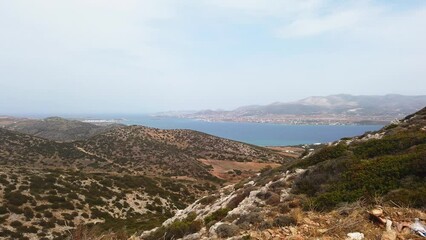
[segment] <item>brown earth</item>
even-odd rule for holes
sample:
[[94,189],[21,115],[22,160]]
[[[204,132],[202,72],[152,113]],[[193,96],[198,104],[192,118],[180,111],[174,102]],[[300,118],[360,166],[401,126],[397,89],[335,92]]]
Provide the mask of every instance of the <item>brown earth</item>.
[[[212,166],[212,170],[209,172],[214,176],[223,179],[230,183],[234,183],[251,176],[263,169],[269,166],[273,168],[280,166],[282,164],[272,163],[248,162],[238,162],[226,160],[199,159],[198,160],[204,164]],[[238,174],[235,170],[241,171],[241,174]]]
[[301,147],[297,147],[281,146],[267,146],[266,148],[273,150],[277,153],[284,156],[294,158],[298,158],[304,153],[305,149]]

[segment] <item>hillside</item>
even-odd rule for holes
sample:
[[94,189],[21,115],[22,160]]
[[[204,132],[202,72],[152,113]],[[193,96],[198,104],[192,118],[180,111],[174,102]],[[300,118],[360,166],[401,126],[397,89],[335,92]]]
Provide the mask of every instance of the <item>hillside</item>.
[[[298,239],[346,239],[348,233],[358,232],[363,234],[366,239],[407,239],[421,239],[407,228],[403,228],[405,222],[411,224],[415,218],[426,221],[426,204],[424,196],[426,192],[426,107],[417,112],[376,132],[367,133],[359,137],[343,139],[307,154],[302,158],[275,169],[264,169],[260,175],[223,188],[216,193],[198,200],[163,223],[162,227],[145,232],[134,239],[207,239]],[[389,228],[385,230],[385,221]],[[372,215],[379,211],[379,215]]]
[[267,105],[257,105],[240,107],[231,111],[214,111],[210,110],[191,113],[176,114],[180,117],[202,119],[210,121],[261,122],[281,123],[290,124],[388,124],[393,120],[401,118],[413,112],[417,111],[426,105],[426,96],[407,96],[392,94],[380,96],[370,95],[363,95],[357,96],[345,94],[322,96],[310,97],[293,102],[278,102]]
[[90,168],[90,164],[104,164],[107,162],[103,159],[86,154],[80,151],[71,143],[60,143],[45,139],[0,128],[0,164],[6,166],[19,166],[35,168],[66,168],[77,169]]
[[[381,130],[373,133],[369,133],[353,139],[344,139],[320,150],[314,155],[295,163],[292,167],[309,167],[309,169],[300,180],[296,181],[295,188],[297,192],[312,196],[317,208],[330,208],[341,202],[350,202],[362,198],[368,199],[377,194],[382,195],[385,200],[395,201],[404,206],[426,207],[426,200],[422,197],[426,192],[426,108],[420,111],[409,116],[397,123],[389,125]],[[333,174],[326,174],[332,172]]]
[[100,126],[75,120],[70,120],[58,117],[51,117],[40,120],[36,119],[28,119],[10,118],[9,122],[5,117],[0,123],[0,125],[7,129],[43,138],[55,141],[68,142],[78,140],[83,140],[96,135],[110,130],[119,126],[118,124],[113,124],[102,126]]
[[[5,129],[0,128],[0,238],[25,239],[63,239],[76,229],[96,225],[101,232],[112,229],[125,235],[157,226],[178,209],[182,209],[195,200],[217,189],[225,181],[212,175],[212,166],[203,164],[199,158],[233,161],[243,164],[254,162],[265,162],[265,156],[276,162],[282,162],[288,159],[271,150],[228,140],[189,130],[164,130],[135,126],[126,127],[122,126],[81,141],[71,142],[58,142]],[[246,171],[241,176],[253,176],[254,172]]]

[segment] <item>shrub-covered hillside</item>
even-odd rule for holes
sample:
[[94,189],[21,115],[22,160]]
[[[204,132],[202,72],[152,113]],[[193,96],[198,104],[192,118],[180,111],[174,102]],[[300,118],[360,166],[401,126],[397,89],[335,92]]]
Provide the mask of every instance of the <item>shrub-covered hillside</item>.
[[0,239],[64,239],[77,229],[97,227],[101,234],[112,230],[125,236],[157,226],[164,220],[178,210],[183,208],[197,199],[217,189],[225,180],[212,175],[213,166],[205,164],[198,158],[237,161],[241,164],[252,162],[264,162],[269,159],[273,162],[281,162],[289,159],[273,150],[224,139],[189,130],[164,130],[148,128],[140,126],[122,126],[81,141],[69,142],[58,142],[6,129],[0,127]]
[[374,197],[383,196],[385,200],[392,201],[403,206],[426,207],[426,201],[424,197],[426,193],[426,108],[415,114],[411,115],[397,123],[392,124],[377,132],[365,134],[357,138],[347,140],[343,140],[321,149],[312,155],[295,163],[292,167],[309,167],[308,171],[296,181],[294,191],[305,194],[312,198],[314,206],[320,209],[330,208],[342,202],[352,202],[361,198],[371,201]]
[[[397,239],[418,239],[415,233],[408,228],[402,229],[404,224],[411,223],[415,217],[425,221],[426,167],[426,108],[396,123],[388,126],[377,132],[367,133],[360,137],[346,138],[308,153],[302,158],[274,169],[266,168],[257,176],[223,188],[217,193],[200,199],[164,222],[161,227],[147,231],[140,235],[135,235],[135,239],[147,240],[160,239],[220,239],[348,239],[348,233],[364,234],[362,239]],[[390,231],[386,230],[382,222],[391,219]],[[372,216],[373,208],[382,212],[378,219]],[[390,233],[395,238],[386,238]]]

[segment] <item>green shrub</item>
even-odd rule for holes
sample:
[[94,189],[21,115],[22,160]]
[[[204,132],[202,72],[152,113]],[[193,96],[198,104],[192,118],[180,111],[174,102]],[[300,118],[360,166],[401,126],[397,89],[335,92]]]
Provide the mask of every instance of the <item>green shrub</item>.
[[426,187],[423,183],[423,186],[419,185],[418,184],[416,188],[410,189],[398,189],[391,191],[384,196],[384,201],[392,201],[397,204],[401,206],[408,206],[413,207],[424,208],[426,205],[426,198],[423,196],[426,196]]
[[17,206],[9,204],[8,203],[7,208],[8,208],[10,212],[17,214],[22,214],[23,212],[23,210]]
[[68,213],[63,213],[61,214],[65,220],[72,221],[74,218],[74,216]]
[[32,198],[22,194],[20,192],[14,191],[16,192],[5,193],[4,197],[9,203],[14,205],[16,206],[20,206],[32,199]]
[[426,133],[420,132],[403,132],[392,135],[383,137],[382,139],[372,139],[360,144],[355,145],[353,151],[356,156],[360,158],[370,158],[397,153],[407,149],[412,146],[419,144],[422,144],[426,142]]
[[0,206],[0,215],[8,213],[8,211],[6,207],[4,206]]
[[13,221],[10,223],[10,227],[11,226],[15,228],[22,226],[22,223],[19,221]]
[[328,147],[319,151],[312,156],[298,163],[301,165],[315,165],[298,178],[293,185],[293,193],[304,194],[308,196],[305,204],[320,210],[328,210],[343,202],[352,202],[361,198],[372,202],[374,196],[385,196],[385,200],[391,200],[402,204],[422,208],[426,204],[421,196],[425,194],[426,172],[426,132],[414,130],[403,130],[386,135],[381,139],[373,139],[363,142],[358,142],[343,146]]
[[236,222],[237,225],[241,227],[247,227],[251,225],[260,223],[265,220],[260,212],[251,212],[240,216]]
[[185,236],[199,231],[202,227],[202,222],[200,221],[195,221],[196,214],[189,214],[187,218],[183,220],[178,220],[166,227],[161,227],[148,237],[145,239],[149,240],[160,239],[170,240],[184,237]]
[[322,148],[313,155],[307,158],[302,160],[294,165],[293,167],[308,167],[327,160],[339,158],[346,155],[347,148],[346,144],[342,143],[339,144],[334,146],[327,146]]
[[64,197],[60,196],[53,195],[49,195],[45,197],[45,200],[49,201],[51,203],[61,203],[66,202],[66,199]]
[[237,226],[234,224],[222,224],[217,227],[216,232],[217,233],[219,237],[224,238],[228,238],[236,235],[237,233],[238,235],[239,230],[238,226]]
[[48,218],[52,218],[53,216],[52,212],[48,211],[46,211],[43,213],[44,217]]
[[204,219],[204,223],[207,225],[210,225],[211,223],[219,221],[226,217],[230,209],[226,208],[222,208],[217,210],[210,215],[205,217]]
[[24,216],[28,219],[30,219],[34,217],[34,213],[32,209],[28,207],[25,207],[23,210]]
[[276,227],[282,227],[286,226],[295,225],[297,222],[293,217],[285,215],[281,215],[274,219],[273,225]]
[[[411,197],[417,196],[417,192],[421,192],[426,181],[421,177],[426,175],[426,162],[424,158],[426,151],[417,152],[393,156],[389,155],[372,159],[364,160],[354,164],[346,171],[342,174],[338,181],[329,186],[327,190],[314,198],[314,202],[317,207],[321,209],[328,209],[341,202],[352,202],[362,198],[368,200],[377,195],[383,195],[395,189],[405,189],[404,192],[413,194],[407,194],[406,199],[401,202],[406,202],[410,199],[415,200]],[[413,201],[416,207],[424,207],[421,200]],[[390,199],[393,195],[401,199],[401,194],[391,194],[387,197]],[[404,179],[413,179],[406,184],[401,180]]]
[[207,196],[199,200],[198,202],[203,205],[207,205],[212,203],[219,198],[218,197],[217,195],[210,195],[208,196]]

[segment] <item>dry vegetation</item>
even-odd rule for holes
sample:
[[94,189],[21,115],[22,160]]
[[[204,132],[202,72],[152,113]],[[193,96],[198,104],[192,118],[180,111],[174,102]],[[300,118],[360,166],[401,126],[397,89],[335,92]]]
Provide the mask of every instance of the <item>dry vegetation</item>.
[[198,159],[204,164],[212,167],[210,173],[214,176],[226,180],[229,184],[229,182],[234,183],[254,175],[254,174],[267,167],[277,167],[282,165],[275,163],[253,162],[239,162],[224,160]]
[[[426,218],[426,205],[425,201],[426,175],[426,108],[417,113],[409,116],[397,124],[388,126],[379,131],[351,139],[344,139],[325,147],[317,149],[313,154],[275,169],[269,168],[263,169],[260,175],[221,189],[219,193],[199,200],[163,223],[163,227],[135,237],[141,239],[152,239],[163,234],[174,240],[174,235],[167,234],[179,232],[179,226],[189,226],[188,216],[192,216],[193,221],[201,221],[203,226],[194,231],[183,231],[184,235],[188,234],[188,239],[225,239],[231,237],[238,239],[346,239],[349,232],[362,232],[366,239],[379,239],[390,232],[400,239],[421,239],[407,228],[397,228],[403,223],[411,224],[416,217],[425,223]],[[393,221],[390,230],[386,231],[382,220],[378,221],[371,213],[372,208],[383,210],[383,218]]]
[[197,158],[205,156],[250,164],[264,161],[264,157],[269,157],[274,161],[284,161],[283,157],[271,150],[235,142],[188,130],[163,130],[132,126],[116,128],[83,141],[73,142],[57,142],[0,128],[0,209],[0,238],[23,239],[63,239],[72,235],[74,239],[122,239],[131,234],[158,226],[163,221],[198,198],[205,196],[217,189],[224,181],[210,174],[210,167],[198,161]]

